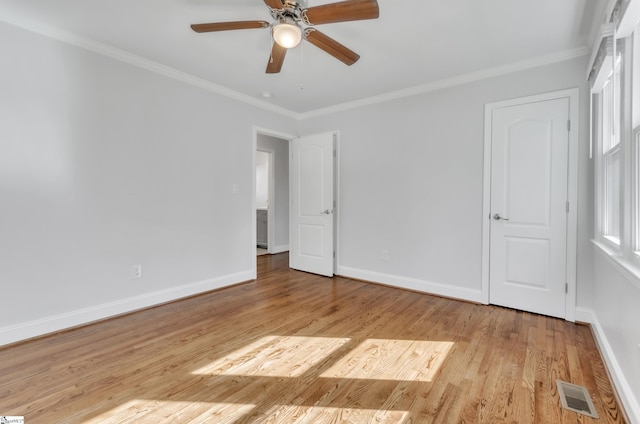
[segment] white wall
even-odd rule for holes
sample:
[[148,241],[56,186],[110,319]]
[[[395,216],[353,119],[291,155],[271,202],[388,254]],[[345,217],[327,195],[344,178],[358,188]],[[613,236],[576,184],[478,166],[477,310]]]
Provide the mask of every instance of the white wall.
[[256,208],[265,209],[269,207],[269,152],[257,151],[256,154]]
[[[5,343],[250,278],[256,260],[253,242],[253,125],[295,134],[298,122],[57,41],[0,22],[0,94],[0,285],[1,289],[0,346]],[[143,279],[132,280],[132,266],[142,264]],[[233,195],[232,186],[237,185],[240,193]]]
[[274,198],[270,200],[270,213],[274,213],[274,222],[275,230],[273,248],[273,253],[283,252],[289,250],[289,146],[288,141],[275,137],[259,133],[257,135],[257,145],[258,149],[264,149],[273,151],[273,170],[275,191]]
[[594,282],[594,300],[592,309],[585,312],[592,315],[592,319],[602,351],[619,393],[623,401],[631,422],[636,423],[640,421],[640,280],[609,258],[606,253],[594,246],[593,278]]
[[[587,120],[588,116],[585,75],[586,61],[584,57],[430,92],[392,101],[307,119],[301,123],[301,134],[333,130],[340,130],[340,195],[338,255],[338,269],[341,274],[439,294],[480,301],[481,280],[483,144],[484,103],[575,87],[581,88],[580,204],[579,209],[579,303],[591,305],[591,248],[588,241],[591,233],[591,194],[589,185],[591,168],[588,158]],[[389,251],[389,260],[382,260],[381,250]]]

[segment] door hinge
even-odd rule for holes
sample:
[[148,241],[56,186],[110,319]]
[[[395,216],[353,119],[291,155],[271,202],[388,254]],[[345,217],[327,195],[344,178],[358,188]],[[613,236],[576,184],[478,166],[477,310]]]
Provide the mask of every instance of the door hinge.
[[569,213],[570,209],[570,205],[568,200],[566,203],[566,213]]
[[568,283],[565,283],[565,294],[568,294]]
[[569,120],[567,120],[567,131],[571,131],[571,121]]

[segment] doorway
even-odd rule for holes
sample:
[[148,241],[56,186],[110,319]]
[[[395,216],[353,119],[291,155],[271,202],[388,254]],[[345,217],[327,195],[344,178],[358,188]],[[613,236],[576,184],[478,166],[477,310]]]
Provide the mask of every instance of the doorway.
[[[254,127],[253,159],[254,165],[254,175],[253,182],[254,188],[253,211],[253,226],[254,242],[252,246],[252,256],[256,257],[258,252],[269,254],[275,254],[289,251],[289,142],[294,136]],[[254,272],[257,277],[257,266],[254,258]]]
[[269,215],[271,215],[271,221],[273,221],[273,211],[269,214],[270,206],[270,201],[273,201],[274,194],[273,157],[275,150],[258,147],[256,154],[256,165],[255,169],[256,177],[256,191],[255,195],[256,207],[256,224],[257,228],[256,235],[256,252],[258,256],[265,254],[269,254],[273,247],[273,224],[269,225]]
[[575,274],[577,231],[577,129],[578,91],[576,89],[488,104],[485,109],[485,172],[483,228],[483,299],[489,303],[561,318],[573,321],[575,316]]

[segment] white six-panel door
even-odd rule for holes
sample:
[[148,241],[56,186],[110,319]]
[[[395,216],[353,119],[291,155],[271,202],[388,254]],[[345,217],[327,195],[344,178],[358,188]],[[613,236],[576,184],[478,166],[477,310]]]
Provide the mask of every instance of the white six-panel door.
[[334,269],[334,133],[323,133],[292,140],[291,145],[292,158],[290,164],[290,195],[291,199],[290,220],[290,252],[289,256],[290,268],[332,277]]
[[491,119],[491,174],[490,217],[490,230],[489,291],[490,303],[562,318],[566,317],[567,247],[567,224],[569,128],[569,98],[559,98],[493,109]]

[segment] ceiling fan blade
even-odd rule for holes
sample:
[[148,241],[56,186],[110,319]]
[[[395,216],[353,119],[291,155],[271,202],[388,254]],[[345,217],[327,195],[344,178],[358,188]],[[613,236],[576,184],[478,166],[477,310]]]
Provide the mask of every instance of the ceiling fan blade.
[[266,69],[266,73],[279,73],[281,69],[286,55],[287,49],[281,46],[274,41],[271,53],[268,64]]
[[376,0],[348,0],[309,8],[303,12],[308,24],[313,25],[359,20],[374,19],[379,17],[379,8]]
[[199,24],[194,24],[190,26],[194,31],[200,33],[220,31],[235,30],[243,29],[266,28],[270,26],[269,22],[263,21],[236,21],[232,22],[207,23]]
[[265,4],[271,8],[274,9],[281,9],[283,8],[283,4],[281,0],[264,0]]
[[329,37],[319,31],[309,27],[305,32],[306,39],[312,44],[346,64],[350,66],[359,60],[360,56],[356,53]]

